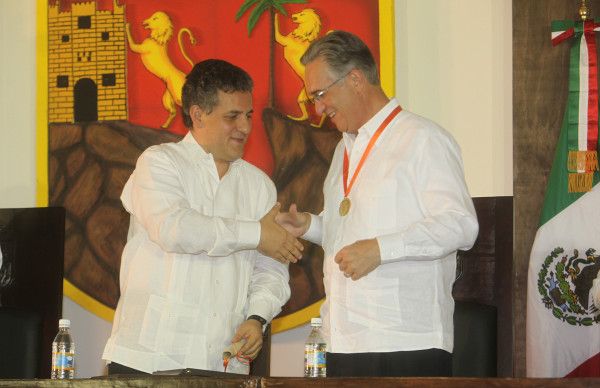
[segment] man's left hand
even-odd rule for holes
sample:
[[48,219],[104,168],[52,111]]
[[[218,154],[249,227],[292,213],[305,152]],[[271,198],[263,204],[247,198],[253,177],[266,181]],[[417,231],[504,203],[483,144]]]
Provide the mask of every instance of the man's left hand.
[[381,260],[379,247],[377,239],[373,238],[374,239],[360,240],[341,249],[335,256],[334,261],[338,264],[340,269],[346,277],[356,281],[357,280],[371,272],[381,264]]
[[232,340],[232,344],[245,338],[246,342],[241,348],[238,353],[255,359],[262,347],[263,340],[262,329],[262,325],[257,320],[251,319],[241,324]]

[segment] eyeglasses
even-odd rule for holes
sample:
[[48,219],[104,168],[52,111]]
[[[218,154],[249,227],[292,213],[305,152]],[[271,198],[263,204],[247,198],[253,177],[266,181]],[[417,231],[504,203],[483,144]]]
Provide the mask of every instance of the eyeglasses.
[[327,93],[330,88],[350,74],[350,72],[349,72],[344,75],[333,82],[328,86],[314,95],[313,96],[309,96],[309,100],[313,102],[322,102],[323,96]]

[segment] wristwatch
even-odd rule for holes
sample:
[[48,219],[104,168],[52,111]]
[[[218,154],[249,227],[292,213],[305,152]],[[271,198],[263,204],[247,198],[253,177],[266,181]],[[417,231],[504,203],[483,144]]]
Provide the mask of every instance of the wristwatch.
[[266,319],[265,319],[258,315],[252,315],[248,317],[247,320],[253,319],[257,321],[264,327],[267,323]]

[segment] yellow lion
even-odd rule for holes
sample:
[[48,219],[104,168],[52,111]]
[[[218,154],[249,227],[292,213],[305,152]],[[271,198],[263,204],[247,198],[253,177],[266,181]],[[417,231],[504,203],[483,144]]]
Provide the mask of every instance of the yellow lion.
[[[130,49],[134,52],[140,55],[143,64],[146,69],[160,79],[166,84],[166,88],[162,98],[162,102],[165,109],[169,112],[169,116],[166,121],[161,127],[167,129],[176,115],[176,105],[181,106],[181,93],[183,85],[185,81],[185,73],[175,67],[168,56],[167,45],[173,36],[174,28],[172,21],[168,14],[159,10],[150,17],[142,22],[145,29],[150,30],[149,36],[140,44],[136,44],[132,37],[130,23],[126,23],[126,31]],[[196,41],[191,32],[188,28],[181,28],[178,34],[178,41],[181,52],[185,59],[193,66],[193,63],[184,50],[182,42],[182,37],[183,33],[188,33],[191,45],[195,45]]]
[[[321,30],[322,23],[320,17],[313,8],[305,8],[300,12],[292,15],[292,21],[299,25],[291,32],[285,36],[280,33],[278,15],[276,12],[274,21],[275,37],[276,42],[283,46],[284,57],[287,62],[301,79],[304,85],[298,96],[297,101],[302,114],[299,118],[288,115],[289,118],[299,121],[305,120],[309,118],[306,105],[309,100],[305,85],[305,67],[301,64],[300,59],[311,43],[316,40]],[[323,115],[321,121],[318,125],[310,124],[319,127],[324,123],[325,115]]]

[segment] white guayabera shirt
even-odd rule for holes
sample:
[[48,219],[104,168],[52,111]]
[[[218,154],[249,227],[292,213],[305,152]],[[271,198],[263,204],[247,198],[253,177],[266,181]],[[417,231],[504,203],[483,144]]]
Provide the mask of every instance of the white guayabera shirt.
[[[382,133],[366,160],[349,194],[352,205],[348,215],[342,217],[339,212],[340,203],[344,197],[342,179],[344,148],[348,148],[350,181],[373,133],[398,104],[393,100],[366,123],[355,136],[345,134],[336,149],[324,187],[325,205],[321,216],[312,215],[311,226],[304,238],[323,245],[325,253],[324,272],[326,299],[320,310],[330,352],[343,353],[404,351],[437,348],[453,352],[453,317],[454,302],[451,295],[455,274],[457,249],[470,249],[478,235],[478,224],[472,201],[465,182],[460,149],[450,134],[435,123],[406,111],[401,111]],[[333,259],[340,249],[357,241],[377,237],[382,264],[368,275],[356,281],[346,278]]]
[[275,188],[271,180],[259,169],[242,160],[231,163],[229,170],[220,180],[211,154],[206,154],[189,132],[181,142],[150,147],[139,158],[135,170],[126,184],[121,197],[125,209],[131,214],[128,240],[123,252],[120,277],[121,296],[116,310],[112,332],[102,358],[147,372],[185,368],[223,370],[222,352],[229,345],[239,325],[250,315],[256,314],[270,321],[290,297],[288,266],[258,253],[256,248],[260,239],[260,220],[276,202]]

